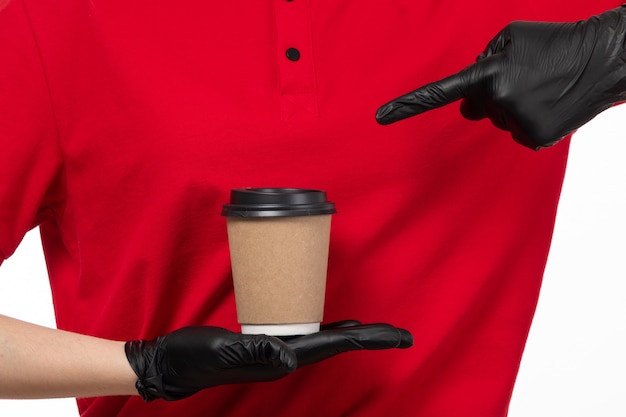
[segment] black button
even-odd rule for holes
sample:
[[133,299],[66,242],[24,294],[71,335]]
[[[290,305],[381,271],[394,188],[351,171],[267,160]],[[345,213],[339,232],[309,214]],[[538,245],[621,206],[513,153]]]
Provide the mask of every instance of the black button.
[[300,52],[295,48],[288,48],[286,51],[286,55],[288,59],[292,61],[296,61],[300,59]]

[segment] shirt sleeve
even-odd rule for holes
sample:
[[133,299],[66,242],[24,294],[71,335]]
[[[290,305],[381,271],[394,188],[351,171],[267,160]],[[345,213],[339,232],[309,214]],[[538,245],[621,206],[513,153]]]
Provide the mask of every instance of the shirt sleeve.
[[58,220],[62,213],[64,186],[64,170],[53,109],[45,76],[45,67],[40,58],[36,40],[33,35],[26,10],[21,0],[11,0],[0,11],[0,89],[0,263],[13,253],[26,232],[45,221]]

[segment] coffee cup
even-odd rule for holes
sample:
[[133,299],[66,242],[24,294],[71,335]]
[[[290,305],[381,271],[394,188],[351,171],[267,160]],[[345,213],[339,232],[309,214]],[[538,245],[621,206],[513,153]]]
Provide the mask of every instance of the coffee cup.
[[330,234],[331,216],[336,212],[334,203],[328,201],[324,191],[292,188],[239,188],[231,190],[230,203],[223,206],[222,215],[226,217],[237,314],[242,333],[274,335],[278,336],[310,334],[319,331],[323,316]]

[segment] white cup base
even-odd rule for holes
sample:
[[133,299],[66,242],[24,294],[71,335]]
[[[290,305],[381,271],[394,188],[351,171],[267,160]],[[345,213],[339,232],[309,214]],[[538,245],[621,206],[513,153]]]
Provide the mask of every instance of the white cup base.
[[296,323],[294,324],[241,324],[241,333],[246,334],[263,334],[271,336],[280,336],[303,335],[319,332],[320,328],[320,323]]

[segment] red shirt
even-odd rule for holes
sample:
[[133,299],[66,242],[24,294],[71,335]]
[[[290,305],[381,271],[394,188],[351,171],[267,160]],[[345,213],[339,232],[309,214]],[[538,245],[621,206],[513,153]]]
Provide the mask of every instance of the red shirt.
[[[119,340],[150,338],[186,325],[209,324],[237,330],[225,225],[219,211],[231,188],[249,186],[324,188],[340,213],[333,218],[325,320],[355,318],[365,322],[384,321],[410,330],[417,341],[412,349],[344,354],[271,383],[217,387],[178,402],[144,402],[138,397],[116,397],[79,400],[83,416],[346,416],[493,417],[505,415],[537,298],[550,241],[567,152],[567,143],[536,153],[522,147],[487,122],[468,122],[453,105],[387,127],[377,125],[373,116],[379,105],[416,87],[457,71],[473,61],[490,39],[512,19],[573,21],[619,5],[618,1],[368,1],[277,0],[162,2],[107,0],[12,0],[0,15],[0,249],[2,260],[12,254],[27,229],[40,225],[59,328]],[[288,48],[296,48],[301,56],[295,61],[285,56]]]

